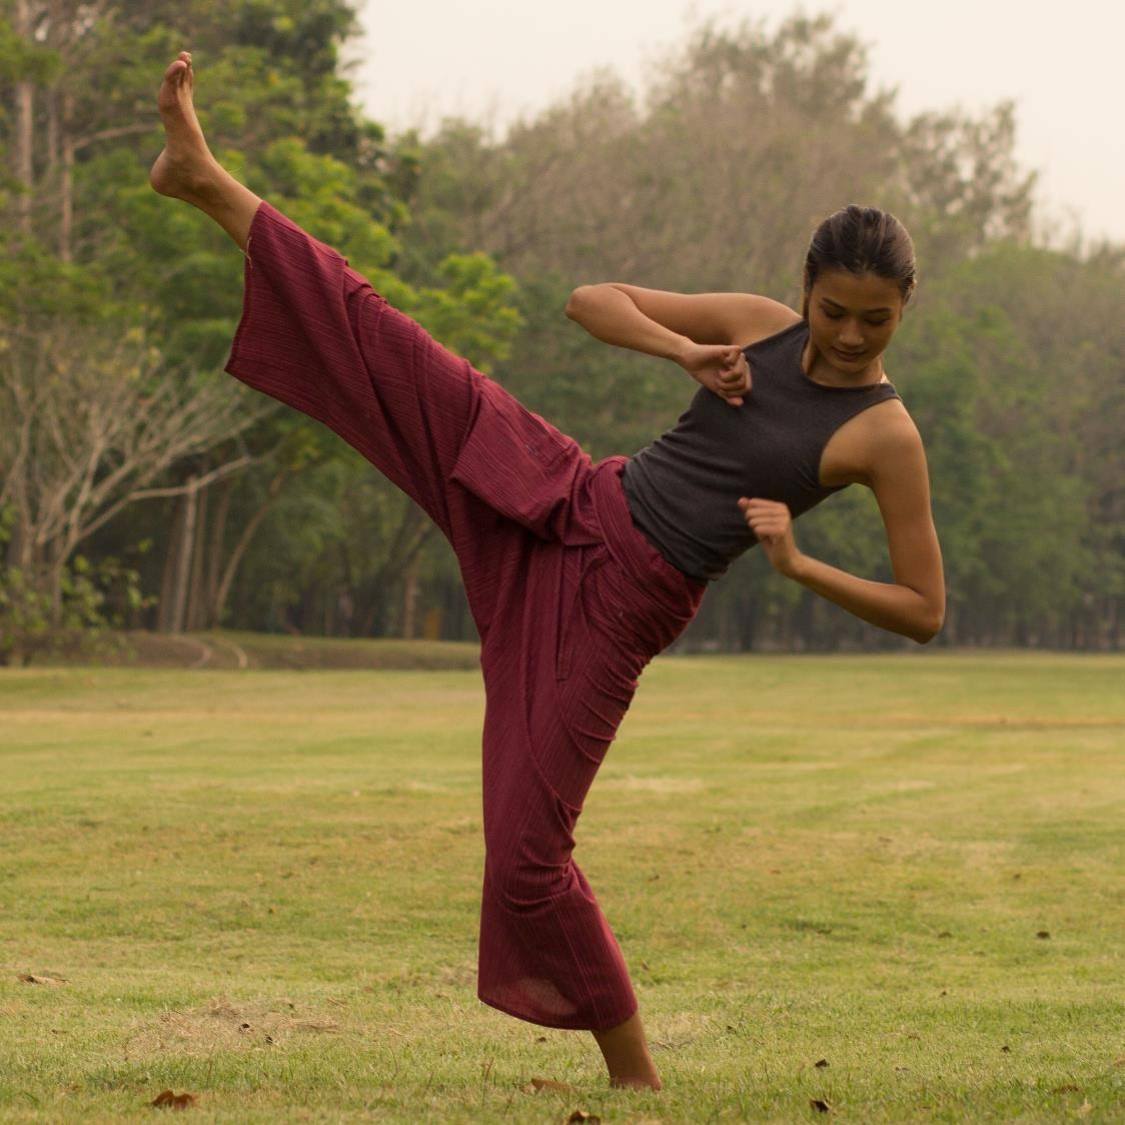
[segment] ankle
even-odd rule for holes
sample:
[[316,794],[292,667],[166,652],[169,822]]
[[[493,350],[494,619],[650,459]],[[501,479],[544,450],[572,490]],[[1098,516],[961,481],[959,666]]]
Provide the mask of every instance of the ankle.
[[655,1072],[645,1074],[610,1074],[610,1086],[616,1088],[623,1088],[658,1091],[662,1089],[662,1082]]
[[185,179],[185,197],[187,201],[204,209],[208,209],[222,204],[229,193],[229,184],[232,178],[216,161],[212,160],[191,171]]

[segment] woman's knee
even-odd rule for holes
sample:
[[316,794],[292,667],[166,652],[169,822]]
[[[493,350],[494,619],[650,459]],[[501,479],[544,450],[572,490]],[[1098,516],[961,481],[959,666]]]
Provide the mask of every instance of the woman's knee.
[[[486,870],[491,889],[511,909],[532,909],[568,890],[573,876],[571,858],[575,843],[571,832],[576,814],[564,807],[557,807],[557,799],[552,797],[547,800],[543,815],[527,817],[526,808],[517,810],[486,809],[485,826],[486,848]],[[521,825],[514,833],[512,825]]]

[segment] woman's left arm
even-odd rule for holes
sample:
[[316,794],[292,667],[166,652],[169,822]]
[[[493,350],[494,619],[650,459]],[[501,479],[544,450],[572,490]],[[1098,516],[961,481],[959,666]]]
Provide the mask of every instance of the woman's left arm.
[[945,613],[945,590],[941,552],[932,518],[928,471],[922,440],[912,420],[905,413],[879,429],[865,482],[874,491],[884,522],[895,583],[868,581],[801,553],[794,542],[789,510],[784,503],[760,499],[740,498],[739,505],[775,569],[872,624],[925,644],[941,630]]

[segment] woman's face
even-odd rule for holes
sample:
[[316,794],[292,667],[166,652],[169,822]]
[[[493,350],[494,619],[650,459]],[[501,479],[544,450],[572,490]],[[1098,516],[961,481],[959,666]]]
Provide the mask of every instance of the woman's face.
[[901,319],[904,303],[898,284],[892,280],[868,273],[857,275],[845,270],[821,271],[809,293],[807,318],[810,326],[810,337],[817,350],[833,367],[850,374],[859,373],[884,352]]

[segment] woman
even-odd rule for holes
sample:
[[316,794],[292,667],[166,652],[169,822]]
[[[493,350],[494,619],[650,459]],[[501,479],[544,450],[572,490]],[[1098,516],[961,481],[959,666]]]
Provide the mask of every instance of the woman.
[[[614,456],[596,464],[574,443],[391,306],[334,250],[310,236],[230,176],[209,152],[193,108],[191,56],[185,51],[167,69],[158,99],[167,141],[149,176],[156,191],[189,202],[215,219],[246,254],[244,309],[226,369],[235,377],[327,424],[428,511],[455,549],[481,642],[486,705],[483,739],[483,804],[486,853],[480,932],[478,994],[485,1003],[535,1024],[592,1031],[615,1085],[659,1089],[624,960],[586,879],[571,857],[573,824],[645,667],[692,620],[706,586],[738,553],[759,541],[776,568],[869,621],[924,643],[940,628],[944,606],[941,560],[930,514],[926,464],[916,429],[882,370],[881,356],[900,319],[914,277],[908,237],[888,216],[860,216],[859,257],[849,256],[854,233],[835,216],[813,241],[804,319],[775,301],[744,294],[679,295],[614,285],[579,288],[567,312],[603,340],[677,359],[703,386],[679,426],[632,459]],[[886,523],[896,584],[865,581],[800,554],[792,537],[791,517],[854,479],[873,487]]]

